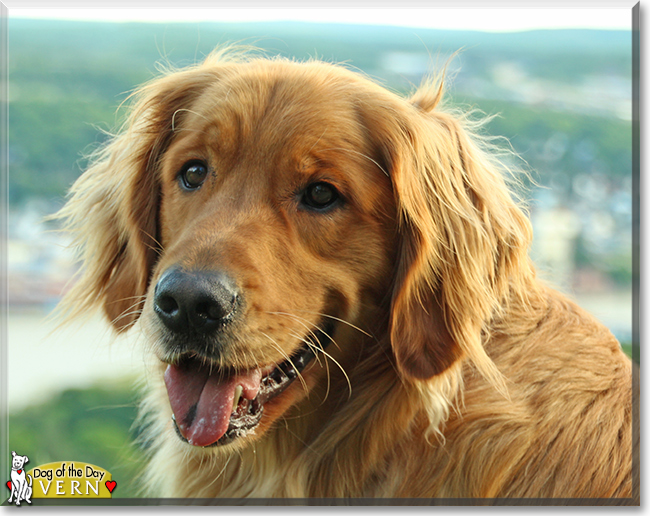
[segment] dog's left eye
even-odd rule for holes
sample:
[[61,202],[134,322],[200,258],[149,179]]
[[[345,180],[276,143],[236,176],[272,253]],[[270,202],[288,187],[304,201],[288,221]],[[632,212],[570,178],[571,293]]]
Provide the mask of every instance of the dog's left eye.
[[206,178],[208,173],[207,166],[204,162],[193,160],[183,165],[179,174],[179,180],[184,189],[189,190],[196,190],[202,185]]
[[340,197],[338,190],[331,184],[324,182],[316,182],[307,187],[304,192],[301,200],[302,204],[312,209],[319,210],[324,210],[333,206],[339,201]]

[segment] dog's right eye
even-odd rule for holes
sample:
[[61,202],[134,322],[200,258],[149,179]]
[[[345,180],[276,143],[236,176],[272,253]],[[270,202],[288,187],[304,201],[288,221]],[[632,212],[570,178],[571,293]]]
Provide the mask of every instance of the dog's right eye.
[[179,174],[179,180],[183,188],[187,190],[196,190],[202,185],[206,178],[208,173],[207,165],[203,161],[192,160],[183,165]]

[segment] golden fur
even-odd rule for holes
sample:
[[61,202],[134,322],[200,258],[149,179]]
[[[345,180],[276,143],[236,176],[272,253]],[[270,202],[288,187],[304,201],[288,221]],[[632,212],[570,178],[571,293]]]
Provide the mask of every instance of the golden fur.
[[[268,407],[255,433],[225,446],[199,449],[179,440],[172,427],[170,406],[162,379],[166,363],[157,359],[145,404],[152,455],[147,475],[152,495],[178,497],[441,497],[634,498],[632,476],[632,366],[609,331],[571,301],[539,282],[527,253],[532,236],[530,223],[507,189],[505,169],[462,116],[441,108],[442,87],[430,80],[405,100],[343,67],[318,62],[298,63],[217,52],[197,66],[168,74],[140,88],[123,130],[109,141],[73,187],[70,200],[60,214],[75,235],[83,266],[80,278],[63,304],[63,310],[76,314],[100,305],[118,332],[138,321],[156,357],[164,360],[164,334],[152,311],[152,293],[162,273],[174,265],[202,269],[225,269],[235,277],[250,303],[215,367],[240,370],[277,363],[293,353],[326,316],[336,321],[335,343]],[[334,184],[346,199],[342,206],[321,215],[297,207],[293,192],[316,180]],[[200,158],[210,163],[211,175],[196,193],[179,192],[177,174],[184,161]]]

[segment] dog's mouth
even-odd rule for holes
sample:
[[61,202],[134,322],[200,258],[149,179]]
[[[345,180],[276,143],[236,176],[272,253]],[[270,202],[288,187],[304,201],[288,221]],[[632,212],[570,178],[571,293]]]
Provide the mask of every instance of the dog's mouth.
[[181,439],[195,446],[203,447],[225,445],[252,432],[261,420],[265,404],[288,388],[315,357],[319,349],[323,349],[331,342],[334,324],[326,324],[324,329],[315,331],[304,345],[288,359],[276,365],[239,372],[220,369],[193,354],[185,354],[166,368],[164,378],[173,414],[172,418],[177,432]]

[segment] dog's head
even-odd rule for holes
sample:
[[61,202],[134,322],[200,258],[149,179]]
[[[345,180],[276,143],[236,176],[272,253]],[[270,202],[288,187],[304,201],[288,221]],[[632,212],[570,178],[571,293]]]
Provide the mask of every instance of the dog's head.
[[200,66],[168,75],[142,88],[125,129],[99,153],[96,163],[75,183],[71,200],[61,213],[77,233],[86,268],[66,302],[83,309],[100,303],[116,330],[127,328],[140,318],[161,362],[179,436],[196,446],[230,443],[254,429],[259,436],[323,376],[323,354],[342,361],[355,350],[352,326],[388,339],[396,369],[405,381],[425,381],[443,373],[465,356],[471,358],[485,374],[496,376],[480,344],[481,334],[523,263],[529,236],[527,222],[508,194],[499,170],[474,143],[456,118],[435,109],[442,91],[427,85],[407,101],[343,68],[322,63],[256,59],[238,60],[215,54]]
[[29,460],[27,456],[23,456],[19,455],[14,451],[12,451],[12,469],[17,470],[22,469],[23,467]]

